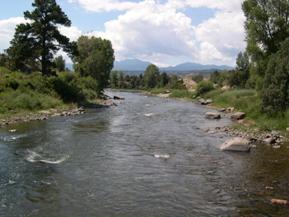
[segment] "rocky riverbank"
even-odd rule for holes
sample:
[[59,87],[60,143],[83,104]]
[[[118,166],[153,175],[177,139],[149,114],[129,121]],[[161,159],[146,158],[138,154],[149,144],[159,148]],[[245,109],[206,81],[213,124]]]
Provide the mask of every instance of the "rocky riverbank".
[[47,120],[52,117],[63,116],[73,116],[80,115],[85,113],[85,109],[82,107],[78,108],[76,108],[63,110],[59,109],[54,109],[44,110],[32,113],[33,112],[31,112],[24,114],[18,114],[11,116],[9,116],[0,120],[0,127],[6,126],[18,123],[24,123],[34,121],[40,121]]
[[86,107],[91,108],[108,107],[113,106],[117,106],[117,104],[114,100],[110,99],[99,99],[90,105],[78,107],[74,106],[72,108],[68,109],[53,109],[45,110],[34,112],[28,112],[24,114],[17,114],[5,117],[5,118],[0,119],[0,127],[8,126],[11,125],[19,123],[25,123],[33,121],[43,121],[53,117],[67,117],[81,115],[85,113]]
[[[231,119],[235,123],[233,126],[225,127],[217,127],[213,129],[207,129],[207,132],[211,133],[215,133],[220,132],[225,133],[230,136],[248,139],[252,144],[262,144],[271,145],[275,148],[279,148],[281,144],[285,143],[289,143],[289,138],[286,132],[276,131],[265,131],[254,127],[254,121],[246,119],[246,115],[244,112],[236,111],[232,106],[227,108],[223,108],[218,110],[218,112],[210,112],[205,114],[205,117],[209,119],[218,119],[226,117]],[[210,103],[208,104],[202,104],[203,100],[198,102],[202,105],[209,106],[213,108]]]

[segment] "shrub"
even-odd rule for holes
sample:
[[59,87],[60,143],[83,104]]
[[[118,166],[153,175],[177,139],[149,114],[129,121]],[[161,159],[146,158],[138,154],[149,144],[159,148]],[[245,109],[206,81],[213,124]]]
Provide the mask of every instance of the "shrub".
[[81,90],[82,89],[78,87],[75,80],[74,81],[73,75],[69,75],[66,73],[57,77],[53,77],[49,78],[49,81],[53,89],[60,97],[64,102],[81,102],[85,101],[85,98]]
[[212,82],[211,81],[203,80],[205,81],[201,81],[197,86],[196,94],[199,96],[204,94],[210,91],[214,90],[214,86]]

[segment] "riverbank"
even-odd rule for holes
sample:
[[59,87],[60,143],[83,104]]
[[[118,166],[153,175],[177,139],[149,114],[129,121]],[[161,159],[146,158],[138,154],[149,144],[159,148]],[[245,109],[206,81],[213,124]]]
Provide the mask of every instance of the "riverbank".
[[111,99],[97,99],[93,102],[80,107],[75,104],[70,104],[57,108],[53,108],[45,110],[38,110],[34,111],[24,110],[20,112],[16,113],[1,114],[0,117],[0,127],[2,127],[20,123],[25,123],[33,121],[42,121],[50,119],[48,118],[59,117],[70,117],[84,114],[86,109],[89,108],[99,108],[104,107],[117,106],[117,104]]
[[196,97],[196,93],[194,91],[182,90],[153,89],[144,93],[162,97],[186,100],[201,104],[217,110],[221,117],[226,117],[230,118],[233,113],[238,112],[245,112],[245,117],[239,120],[233,122],[231,127],[208,129],[208,132],[224,132],[232,136],[237,136],[247,138],[253,141],[260,143],[273,144],[271,145],[289,142],[289,111],[282,116],[270,117],[260,112],[260,99],[256,91],[252,90],[239,90],[235,89],[231,90],[214,90],[205,94],[200,97]]

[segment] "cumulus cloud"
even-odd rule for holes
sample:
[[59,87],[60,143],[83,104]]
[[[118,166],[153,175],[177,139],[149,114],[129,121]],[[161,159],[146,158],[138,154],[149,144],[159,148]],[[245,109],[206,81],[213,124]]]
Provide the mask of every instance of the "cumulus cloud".
[[[107,11],[116,10],[125,11],[117,19],[109,21],[105,24],[105,30],[102,32],[93,32],[89,34],[104,37],[111,40],[116,51],[116,55],[117,59],[133,58],[142,58],[146,60],[164,64],[177,63],[184,61],[194,61],[203,63],[226,64],[234,65],[236,54],[245,47],[244,38],[244,16],[241,9],[242,0],[169,0],[165,1],[157,0],[143,0],[139,2],[111,0],[107,1],[93,0],[70,0],[78,3],[87,10],[92,11]],[[191,18],[180,11],[187,7],[196,8],[204,7],[216,10],[215,16],[207,20],[196,26],[192,25]]]

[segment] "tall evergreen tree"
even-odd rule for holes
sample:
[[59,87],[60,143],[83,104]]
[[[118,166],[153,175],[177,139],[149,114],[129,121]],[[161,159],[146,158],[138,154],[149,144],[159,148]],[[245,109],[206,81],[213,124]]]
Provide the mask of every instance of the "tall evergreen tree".
[[39,67],[43,75],[50,75],[52,66],[53,57],[56,52],[61,49],[71,55],[73,55],[75,44],[70,42],[68,38],[61,34],[58,28],[60,25],[65,26],[70,26],[71,22],[67,16],[62,10],[55,0],[35,0],[33,4],[34,10],[24,12],[24,17],[29,22],[18,25],[13,39],[11,42],[11,46],[7,51],[13,64],[14,68],[25,71],[29,71],[37,69]]

